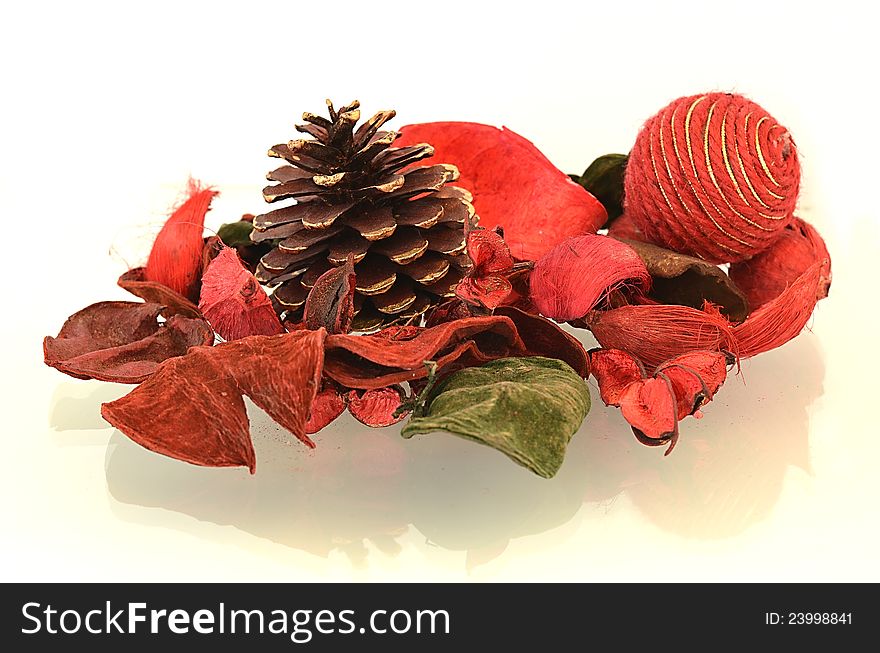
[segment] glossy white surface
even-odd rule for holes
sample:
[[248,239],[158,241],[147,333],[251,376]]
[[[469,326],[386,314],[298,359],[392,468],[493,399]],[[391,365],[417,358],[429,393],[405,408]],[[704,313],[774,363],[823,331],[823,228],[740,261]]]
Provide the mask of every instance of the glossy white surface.
[[[447,2],[419,10],[406,3],[352,9],[340,19],[336,40],[291,2],[244,7],[153,5],[138,10],[89,4],[32,9],[20,3],[0,28],[4,97],[0,127],[0,214],[4,219],[2,371],[4,472],[0,475],[0,580],[509,580],[880,580],[877,502],[880,487],[875,355],[880,218],[877,207],[877,92],[868,69],[879,53],[864,3],[835,3],[833,12],[761,3],[717,7],[572,9],[571,3],[545,2],[529,9]],[[699,421],[687,418],[672,456],[637,444],[617,411],[595,404],[555,480],[540,480],[491,450],[441,434],[404,442],[396,429],[372,431],[345,417],[319,435],[317,451],[307,452],[257,410],[251,410],[259,473],[195,468],[143,451],[101,420],[98,406],[127,392],[125,386],[73,380],[41,365],[40,340],[58,330],[67,315],[94,301],[126,298],[114,281],[125,266],[139,261],[189,172],[223,190],[208,218],[212,227],[260,209],[266,146],[289,138],[300,111],[318,111],[325,96],[362,100],[365,112],[394,105],[401,124],[443,118],[503,123],[534,141],[561,169],[578,173],[598,154],[629,149],[641,121],[677,95],[713,89],[744,91],[771,111],[795,134],[805,170],[801,214],[821,229],[833,257],[834,284],[807,331],[783,348],[743,363],[741,376],[730,379]]]

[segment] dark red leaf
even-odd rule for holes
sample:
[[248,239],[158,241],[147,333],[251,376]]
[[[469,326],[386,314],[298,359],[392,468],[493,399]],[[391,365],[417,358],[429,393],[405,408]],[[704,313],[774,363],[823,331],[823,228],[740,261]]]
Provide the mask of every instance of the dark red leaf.
[[306,434],[306,424],[320,382],[325,332],[320,330],[269,336],[253,336],[211,347],[195,347],[184,356],[164,362],[152,377],[125,396],[101,407],[105,419],[136,442],[156,452],[194,464],[212,466],[246,466],[253,472],[255,468],[255,456],[248,432],[248,419],[242,395],[247,395],[272,418],[309,446],[315,446]]
[[202,314],[197,305],[175,291],[156,281],[150,281],[145,278],[145,267],[140,267],[132,269],[120,276],[117,283],[121,287],[134,295],[143,299],[147,302],[159,304],[166,308],[161,312],[166,317],[175,314],[193,318],[201,318]]
[[360,389],[378,389],[397,383],[423,378],[428,374],[423,363],[433,360],[445,373],[461,367],[481,364],[500,357],[525,355],[525,346],[517,333],[516,327],[510,319],[502,316],[486,316],[469,318],[443,323],[434,327],[407,332],[407,339],[403,340],[384,335],[331,335],[327,337],[325,371],[327,376],[346,387]]
[[366,425],[375,428],[386,427],[401,421],[409,414],[403,411],[399,416],[394,415],[405,397],[399,386],[386,387],[363,391],[353,390],[348,395],[348,410],[357,420]]
[[219,254],[209,264],[202,278],[201,296],[199,307],[218,334],[226,340],[234,340],[253,335],[275,335],[285,332],[267,295],[255,278],[243,265],[234,249],[224,246]]
[[144,274],[145,280],[157,282],[194,301],[198,299],[198,294],[202,260],[204,218],[217,191],[200,186],[198,182],[191,180],[187,191],[188,197],[171,215],[158,235],[151,250]]
[[651,278],[641,258],[631,247],[615,239],[598,235],[584,235],[569,239],[556,246],[536,262],[530,278],[531,300],[544,316],[561,321],[575,320],[584,316],[595,307],[613,291],[623,289],[633,289],[638,293],[647,292],[651,284]]
[[434,160],[457,166],[461,174],[457,183],[473,193],[475,210],[480,217],[480,225],[487,228],[503,227],[506,241],[514,257],[521,260],[535,260],[570,236],[596,232],[606,221],[607,215],[601,203],[557,168],[529,141],[508,129],[467,122],[439,122],[404,126],[398,144],[404,146],[427,142],[435,148]]
[[317,279],[306,300],[304,312],[304,322],[307,328],[312,329],[325,328],[330,334],[349,333],[354,315],[354,296],[356,281],[353,255],[349,254],[346,264],[330,269]]
[[306,425],[305,430],[307,434],[313,434],[318,432],[339,417],[346,408],[346,403],[345,399],[334,386],[330,385],[317,393],[312,403],[309,420]]
[[525,312],[512,306],[502,306],[495,311],[495,315],[507,317],[513,321],[529,355],[556,358],[565,362],[573,368],[582,378],[587,378],[590,373],[590,360],[588,354],[579,340],[551,321],[543,317]]
[[161,362],[167,359],[184,355],[190,347],[197,345],[211,345],[215,336],[204,319],[194,319],[177,315],[160,324],[157,319],[163,308],[160,304],[112,301],[96,303],[70,316],[56,338],[46,337],[44,341],[44,359],[47,364],[73,377],[123,383],[139,383],[155,372]]

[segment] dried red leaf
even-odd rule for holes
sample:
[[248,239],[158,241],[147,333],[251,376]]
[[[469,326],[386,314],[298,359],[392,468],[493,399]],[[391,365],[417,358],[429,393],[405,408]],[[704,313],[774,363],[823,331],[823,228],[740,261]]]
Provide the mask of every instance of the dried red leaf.
[[830,256],[822,238],[812,226],[799,218],[795,218],[793,223],[783,230],[778,240],[766,250],[746,261],[731,264],[729,274],[746,295],[752,307],[757,308],[777,298],[812,266],[817,263],[822,263],[822,282],[818,288],[817,299],[821,299],[827,296],[831,281]]
[[530,277],[531,301],[544,316],[561,321],[575,320],[584,316],[615,290],[632,289],[639,293],[646,293],[651,287],[651,278],[641,258],[631,247],[615,239],[598,235],[584,235],[569,239],[553,248],[537,261]]
[[313,434],[318,432],[339,417],[346,408],[346,402],[345,398],[335,387],[331,385],[318,392],[313,400],[310,412],[310,416],[305,428],[306,434]]
[[330,334],[349,333],[354,315],[354,297],[356,282],[354,266],[354,256],[350,253],[345,264],[331,269],[326,272],[317,279],[306,300],[303,320],[307,328],[312,329],[325,328]]
[[558,169],[529,141],[508,129],[467,122],[438,122],[410,125],[402,128],[399,144],[405,146],[427,141],[435,148],[435,160],[456,165],[461,174],[457,183],[473,192],[475,208],[483,228],[503,227],[507,243],[514,257],[521,260],[535,260],[570,236],[596,232],[607,220],[606,210],[598,200]]
[[639,361],[624,351],[615,349],[598,349],[590,351],[590,363],[591,371],[597,380],[602,400],[607,405],[619,406],[621,397],[625,389],[631,384],[643,380],[646,375],[643,367]]
[[197,305],[175,291],[156,281],[150,281],[145,278],[145,267],[140,267],[132,269],[120,276],[117,283],[120,287],[150,303],[160,304],[165,307],[161,314],[166,317],[176,314],[192,318],[201,318],[202,314]]
[[70,316],[56,338],[48,337],[44,338],[44,357],[45,363],[72,377],[123,383],[139,383],[155,372],[161,362],[167,359],[184,355],[191,346],[213,344],[214,334],[204,319],[194,319],[177,315],[160,324],[157,319],[163,308],[160,304],[112,301],[96,303]]
[[194,464],[210,466],[246,466],[255,472],[255,455],[248,431],[248,419],[242,395],[247,395],[272,418],[309,446],[315,446],[306,434],[306,424],[320,381],[326,332],[320,330],[270,336],[253,336],[211,347],[194,347],[184,356],[164,362],[153,376],[124,397],[102,406],[102,414],[106,420],[136,442],[153,451]]
[[512,321],[503,316],[488,316],[462,319],[415,331],[407,331],[404,340],[387,334],[357,335],[329,334],[326,343],[325,375],[346,387],[360,389],[378,389],[397,383],[424,378],[427,374],[424,363],[431,360],[446,372],[466,366],[481,364],[500,357],[525,355],[525,347]]
[[202,278],[201,296],[199,307],[216,332],[226,340],[234,340],[253,335],[275,335],[285,332],[267,295],[255,278],[243,265],[234,249],[223,247],[219,254],[209,264]]
[[357,420],[366,425],[375,428],[390,426],[403,420],[409,413],[403,412],[395,417],[395,413],[406,396],[397,385],[388,387],[363,391],[353,390],[348,394],[348,410]]
[[203,238],[204,218],[217,191],[203,187],[194,180],[190,180],[187,192],[188,197],[172,214],[166,222],[153,244],[144,273],[145,280],[159,283],[194,301],[198,299],[203,247]]

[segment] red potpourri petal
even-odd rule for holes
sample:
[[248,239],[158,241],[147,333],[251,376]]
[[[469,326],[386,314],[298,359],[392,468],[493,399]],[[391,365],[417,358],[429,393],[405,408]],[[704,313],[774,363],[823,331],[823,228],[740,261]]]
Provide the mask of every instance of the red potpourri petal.
[[606,222],[607,212],[599,201],[552,164],[532,143],[509,129],[468,122],[436,122],[408,125],[401,129],[401,137],[395,145],[406,146],[426,142],[434,147],[434,160],[454,165],[461,171],[457,184],[473,193],[476,212],[480,217],[480,225],[487,228],[501,226],[512,255],[519,260],[535,260],[568,237],[597,231]]
[[348,410],[357,420],[366,425],[375,428],[379,428],[389,426],[399,422],[407,417],[408,413],[403,412],[397,416],[393,415],[400,406],[405,397],[400,387],[395,385],[387,387],[363,391],[351,390],[348,396]]
[[335,386],[329,385],[317,393],[312,403],[310,416],[305,428],[307,434],[315,434],[338,418],[346,408],[346,398],[337,390]]

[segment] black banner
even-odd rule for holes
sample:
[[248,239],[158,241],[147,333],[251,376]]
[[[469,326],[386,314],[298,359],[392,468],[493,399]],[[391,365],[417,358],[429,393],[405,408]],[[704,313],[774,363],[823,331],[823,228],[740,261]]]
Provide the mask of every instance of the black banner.
[[194,646],[250,645],[255,650],[347,650],[365,646],[367,650],[450,650],[454,646],[509,646],[516,650],[588,649],[607,642],[626,650],[636,643],[668,649],[688,643],[704,647],[727,646],[733,643],[802,642],[840,644],[860,640],[876,627],[874,585],[806,584],[769,585],[509,584],[327,584],[3,584],[0,640],[7,651],[56,650],[82,645],[88,651],[117,650],[130,644],[160,645],[163,651],[189,650]]

